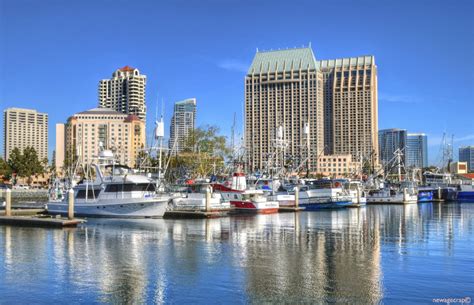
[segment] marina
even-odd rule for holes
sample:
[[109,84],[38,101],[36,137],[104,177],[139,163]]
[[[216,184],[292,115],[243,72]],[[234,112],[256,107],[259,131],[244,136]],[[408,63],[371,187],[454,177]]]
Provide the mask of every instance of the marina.
[[157,219],[91,219],[76,229],[58,230],[39,228],[0,226],[0,287],[3,301],[19,300],[23,303],[35,303],[36,299],[58,303],[74,299],[82,303],[166,303],[170,302],[183,303],[300,303],[326,302],[335,303],[431,303],[433,298],[452,296],[469,297],[473,292],[472,245],[474,241],[474,203],[427,203],[403,205],[370,205],[356,209],[322,210],[317,212],[285,213],[262,215],[236,215],[224,218],[187,220]]

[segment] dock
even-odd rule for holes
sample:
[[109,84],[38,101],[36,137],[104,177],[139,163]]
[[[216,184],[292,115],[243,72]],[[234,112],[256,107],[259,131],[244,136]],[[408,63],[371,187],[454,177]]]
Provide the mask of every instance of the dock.
[[[20,208],[18,209],[12,209],[11,212],[11,216],[31,216],[43,214],[45,214],[48,212],[44,209],[33,209],[29,208],[29,209]],[[0,217],[5,216],[6,212],[5,210],[0,210]]]
[[0,210],[0,225],[24,226],[43,227],[57,228],[74,227],[86,221],[82,219],[76,219],[74,216],[74,201],[73,192],[69,191],[69,209],[67,218],[56,216],[46,215],[47,211],[44,209],[34,209],[30,208],[24,209],[13,209],[11,203],[11,190],[7,189],[6,196],[5,206],[4,210]]
[[71,227],[75,227],[80,224],[85,222],[85,220],[79,219],[74,219],[70,220],[66,218],[55,218],[47,216],[42,215],[34,216],[0,216],[0,224],[3,225],[21,226],[40,227],[58,228]]

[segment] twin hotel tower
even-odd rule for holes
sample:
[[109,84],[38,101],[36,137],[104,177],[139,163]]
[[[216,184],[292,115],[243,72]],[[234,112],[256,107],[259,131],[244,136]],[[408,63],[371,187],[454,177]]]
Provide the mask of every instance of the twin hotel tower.
[[[277,149],[277,143],[284,143],[282,150],[284,154],[298,157],[307,163],[311,171],[329,175],[339,175],[359,169],[362,158],[378,164],[377,70],[373,56],[366,56],[329,60],[316,60],[311,47],[271,51],[257,51],[245,79],[245,146],[248,166],[250,170],[264,169]],[[82,164],[91,162],[98,153],[101,143],[104,148],[115,149],[119,161],[130,166],[136,166],[139,151],[146,146],[145,122],[146,118],[146,106],[145,101],[146,77],[137,69],[126,66],[114,72],[112,78],[99,81],[98,107],[72,115],[65,124],[56,124],[56,168],[60,169],[75,154]],[[32,136],[34,127],[30,121],[18,121],[22,109],[10,108],[5,111],[5,155],[7,156],[13,146],[21,148],[27,144],[33,146],[44,156],[47,150],[47,128],[41,128],[43,135]],[[179,150],[184,139],[195,126],[196,99],[189,99],[175,104],[170,143],[176,143]]]

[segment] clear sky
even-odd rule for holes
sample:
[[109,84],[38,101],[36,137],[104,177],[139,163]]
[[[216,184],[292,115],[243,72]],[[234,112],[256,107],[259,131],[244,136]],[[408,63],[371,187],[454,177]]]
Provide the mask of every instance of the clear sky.
[[[230,134],[234,111],[237,115],[237,126],[241,129],[244,92],[244,76],[257,48],[261,50],[298,47],[311,43],[317,60],[373,54],[378,66],[379,102],[379,128],[404,128],[411,132],[426,132],[429,137],[429,160],[436,161],[443,132],[454,135],[454,146],[474,144],[474,0],[390,1],[386,0],[368,1],[254,1],[230,0],[154,1],[96,0],[92,1],[32,0],[0,0],[0,108],[15,107],[33,108],[49,114],[49,151],[54,149],[55,124],[66,120],[73,113],[97,107],[97,87],[100,79],[109,78],[117,68],[129,65],[137,68],[148,77],[147,86],[148,117],[153,119],[157,101],[164,100],[167,130],[174,101],[196,96],[198,104],[198,125],[217,124],[225,134]],[[148,120],[148,131],[152,131],[153,121]],[[3,152],[3,130],[0,140]]]

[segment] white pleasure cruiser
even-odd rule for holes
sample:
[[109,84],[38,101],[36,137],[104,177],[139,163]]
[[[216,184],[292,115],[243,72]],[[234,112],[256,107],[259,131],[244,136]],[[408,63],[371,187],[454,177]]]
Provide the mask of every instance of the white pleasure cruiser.
[[[95,171],[96,180],[90,181],[84,181],[73,188],[74,192],[74,212],[76,216],[95,217],[145,218],[150,218],[163,217],[169,202],[172,197],[166,194],[157,193],[155,181],[145,176],[133,174],[128,167],[117,165],[113,161],[114,157],[111,151],[103,150],[99,156],[99,164],[91,164]],[[47,205],[48,214],[67,214],[68,210],[68,197],[66,194],[62,199],[50,200]]]

